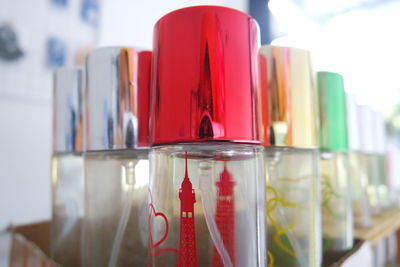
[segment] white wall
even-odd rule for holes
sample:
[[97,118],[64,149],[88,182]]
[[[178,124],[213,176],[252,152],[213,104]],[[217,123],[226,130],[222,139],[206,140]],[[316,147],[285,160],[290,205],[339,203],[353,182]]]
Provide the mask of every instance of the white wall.
[[50,164],[51,142],[51,102],[52,70],[47,64],[47,40],[51,37],[57,37],[67,45],[66,65],[74,65],[80,51],[92,43],[95,38],[95,29],[80,19],[81,0],[71,0],[66,8],[56,6],[49,0],[20,0],[16,1],[0,0],[0,25],[10,24],[17,33],[19,44],[25,55],[17,61],[10,62],[0,59],[0,230],[11,224],[22,224],[50,219]]
[[158,0],[104,0],[101,15],[99,39],[99,46],[123,45],[134,46],[151,49],[152,43],[153,28],[158,19],[169,12],[179,8],[196,5],[217,5],[235,8],[245,12],[248,10],[248,0]]
[[314,61],[314,66],[317,71],[334,71],[340,73],[344,76],[346,90],[356,95],[358,103],[369,105],[378,110],[390,114],[395,104],[399,104],[400,94],[400,78],[399,74],[400,64],[400,37],[398,31],[400,8],[400,1],[384,1],[380,4],[368,6],[364,8],[341,14],[331,18],[322,25],[316,23],[308,19],[300,12],[294,12],[282,4],[287,1],[275,0],[275,9],[272,13],[286,29],[288,35],[272,42],[276,45],[293,46],[311,50]]
[[0,230],[11,223],[16,224],[20,224],[47,219],[50,217],[50,173],[49,167],[50,161],[50,142],[51,134],[50,130],[51,116],[51,109],[48,103],[41,101],[34,101],[2,96],[0,99],[0,168],[1,172],[0,177]]

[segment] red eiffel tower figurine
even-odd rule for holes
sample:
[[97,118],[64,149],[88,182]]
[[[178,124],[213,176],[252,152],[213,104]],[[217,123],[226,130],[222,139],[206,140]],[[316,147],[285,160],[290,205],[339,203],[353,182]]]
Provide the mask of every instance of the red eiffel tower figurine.
[[178,267],[197,267],[196,240],[195,231],[194,208],[194,203],[196,202],[194,189],[192,189],[192,184],[188,175],[187,156],[187,152],[185,155],[185,176],[181,185],[179,192],[180,205],[181,209],[180,214],[180,237],[179,252]]
[[[233,266],[236,266],[236,256],[235,223],[235,212],[234,193],[234,189],[235,181],[233,181],[232,176],[227,169],[224,163],[224,169],[220,175],[220,180],[215,184],[218,188],[217,202],[216,211],[216,223],[218,228],[226,250],[230,257]],[[215,247],[214,248],[214,252],[212,264],[213,267],[224,267],[222,260]]]

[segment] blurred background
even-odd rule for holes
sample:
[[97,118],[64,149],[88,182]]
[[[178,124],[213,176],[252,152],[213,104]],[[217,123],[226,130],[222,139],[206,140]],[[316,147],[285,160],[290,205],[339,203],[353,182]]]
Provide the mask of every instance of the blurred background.
[[400,1],[396,0],[205,0],[6,0],[0,0],[0,230],[11,224],[22,224],[50,219],[50,184],[52,71],[57,67],[80,65],[89,49],[100,46],[125,45],[150,49],[152,45],[152,30],[155,23],[161,16],[175,9],[195,5],[220,5],[239,9],[255,17],[260,25],[262,44],[269,44],[291,46],[312,50],[315,70],[335,71],[344,75],[346,90],[356,95],[359,104],[366,104],[385,114],[390,130],[400,129],[400,74],[400,36],[398,32],[400,24]]

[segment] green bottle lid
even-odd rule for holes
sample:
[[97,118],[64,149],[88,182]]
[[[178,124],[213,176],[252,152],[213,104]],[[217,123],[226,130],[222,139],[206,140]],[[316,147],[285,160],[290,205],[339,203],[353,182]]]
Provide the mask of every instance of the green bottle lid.
[[343,77],[339,74],[331,72],[317,72],[318,84],[320,119],[320,147],[322,150],[335,151],[348,151],[348,146],[347,122],[346,109],[346,98],[344,88]]

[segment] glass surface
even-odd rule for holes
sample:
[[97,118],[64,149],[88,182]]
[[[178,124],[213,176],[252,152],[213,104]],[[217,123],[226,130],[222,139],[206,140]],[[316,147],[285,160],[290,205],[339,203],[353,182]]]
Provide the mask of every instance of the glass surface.
[[370,203],[368,195],[368,188],[367,163],[363,158],[362,154],[354,152],[350,152],[349,155],[350,177],[352,190],[351,189],[353,208],[353,213],[355,226],[364,228],[371,226],[371,210]]
[[400,194],[400,163],[399,165],[400,159],[400,149],[395,141],[391,137],[389,140],[388,147],[386,169],[386,173],[388,182],[390,203],[391,208],[400,208],[399,202]]
[[150,251],[151,259],[150,266],[240,266],[244,267],[253,266],[265,266],[265,242],[264,223],[265,215],[264,211],[265,193],[264,188],[262,147],[258,146],[208,143],[208,144],[154,147],[151,153],[150,206]]
[[265,148],[265,155],[266,177],[266,200],[268,259],[271,266],[283,266],[287,267],[294,266],[320,266],[321,262],[321,227],[320,206],[319,183],[319,151],[311,149]]
[[323,239],[323,265],[329,264],[333,260],[337,260],[340,254],[353,247],[354,230],[352,208],[351,189],[348,154],[344,152],[321,152],[321,181],[322,203],[322,217]]
[[148,232],[148,210],[147,206],[148,196],[149,164],[146,151],[124,150],[123,151],[101,152],[86,152],[85,157],[85,177],[86,181],[85,196],[85,213],[83,229],[84,266],[146,266],[147,262]]
[[379,172],[378,181],[378,195],[380,204],[383,209],[387,209],[390,208],[391,204],[391,200],[390,199],[388,183],[387,178],[386,159],[386,155],[382,154],[378,154],[377,156],[376,154],[376,159],[378,166],[378,174]]
[[73,266],[80,266],[81,253],[80,252],[81,225],[84,205],[83,201],[84,193],[83,158],[81,154],[65,153],[57,153],[52,158],[52,213],[51,236],[51,254],[53,259],[58,263],[66,267]]
[[379,163],[375,154],[364,154],[363,156],[365,161],[367,162],[366,166],[368,173],[368,193],[371,207],[372,215],[376,216],[380,214],[382,210],[382,206],[380,201],[379,192],[379,179],[380,181],[379,175],[380,177],[379,170]]

